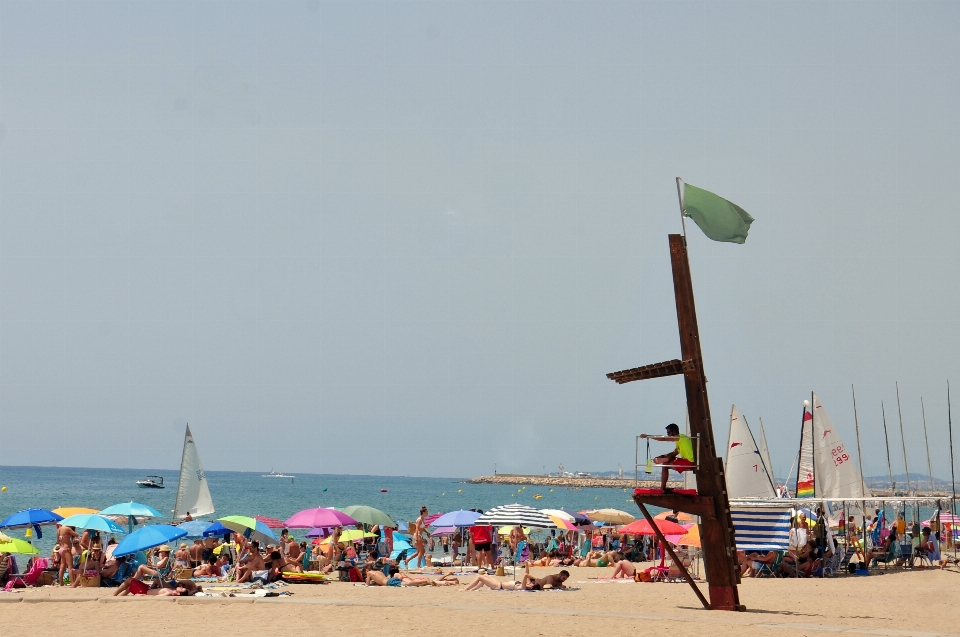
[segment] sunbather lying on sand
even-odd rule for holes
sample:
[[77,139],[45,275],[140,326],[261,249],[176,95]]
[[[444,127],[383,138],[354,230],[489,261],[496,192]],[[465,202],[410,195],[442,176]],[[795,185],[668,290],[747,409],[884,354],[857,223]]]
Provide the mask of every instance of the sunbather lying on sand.
[[189,580],[172,580],[159,588],[151,588],[150,585],[141,580],[131,577],[124,581],[118,588],[113,596],[138,595],[163,596],[192,596],[202,591],[202,587]]
[[527,563],[523,582],[502,582],[493,577],[485,575],[478,575],[476,580],[470,583],[463,591],[470,591],[477,590],[485,586],[494,590],[531,590],[560,589],[565,588],[564,583],[569,576],[569,572],[562,569],[559,573],[541,578],[534,578],[530,573],[530,564]]
[[588,553],[585,558],[578,560],[574,560],[574,566],[585,567],[606,567],[619,562],[623,558],[618,552],[612,551],[608,551],[604,553],[597,551]]
[[455,586],[459,584],[459,580],[451,574],[447,574],[435,580],[422,577],[411,577],[405,573],[401,573],[397,567],[391,567],[389,577],[379,570],[371,569],[367,571],[365,578],[365,583],[369,586],[398,586],[411,587],[434,586]]

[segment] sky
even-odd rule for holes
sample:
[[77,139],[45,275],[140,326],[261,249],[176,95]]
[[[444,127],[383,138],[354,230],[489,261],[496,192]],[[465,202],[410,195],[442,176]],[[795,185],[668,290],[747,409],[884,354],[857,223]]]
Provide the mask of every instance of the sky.
[[894,474],[903,471],[896,384],[911,474],[926,473],[922,396],[934,473],[949,479],[946,380],[959,383],[960,230],[953,182],[960,171],[959,4],[944,2],[193,2],[0,2],[0,464],[164,468],[178,466],[184,426],[189,421],[206,469],[466,477],[499,472],[635,470],[635,436],[684,419],[685,401],[679,377],[615,385],[604,374],[680,356],[666,235],[681,231],[675,177],[733,200],[756,218],[745,245],[712,242],[688,224],[690,258],[718,453],[724,454],[731,403],[755,427],[763,419],[777,475],[787,475],[798,449],[802,402],[815,390],[851,450],[856,446],[851,386],[855,387],[865,473],[887,474],[881,404],[890,430]]

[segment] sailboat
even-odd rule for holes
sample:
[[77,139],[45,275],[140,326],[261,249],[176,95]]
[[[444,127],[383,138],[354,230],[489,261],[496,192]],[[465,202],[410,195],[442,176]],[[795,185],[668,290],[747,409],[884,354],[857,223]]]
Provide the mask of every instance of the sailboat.
[[187,424],[184,442],[176,503],[174,511],[174,518],[184,518],[188,513],[193,517],[213,514],[215,510],[209,488],[196,445],[189,426]]
[[811,401],[804,401],[804,407],[797,479],[797,498],[811,497],[829,499],[861,500],[871,498],[871,493],[864,485],[861,474],[822,404],[816,394],[812,392]]
[[735,405],[732,405],[725,466],[725,472],[728,495],[732,499],[771,499],[777,497],[774,481],[766,461],[754,438],[747,422],[739,413]]

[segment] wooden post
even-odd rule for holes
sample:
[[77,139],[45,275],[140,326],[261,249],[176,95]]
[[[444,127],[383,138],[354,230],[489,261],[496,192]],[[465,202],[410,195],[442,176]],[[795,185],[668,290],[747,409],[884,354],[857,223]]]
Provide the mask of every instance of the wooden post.
[[737,589],[739,578],[733,533],[733,528],[721,459],[717,456],[706,386],[692,284],[685,242],[681,235],[671,234],[669,240],[681,349],[681,360],[693,360],[696,370],[683,373],[692,436],[700,436],[700,450],[699,467],[696,471],[698,494],[712,497],[713,515],[704,519],[701,524],[701,541],[712,609],[742,610]]

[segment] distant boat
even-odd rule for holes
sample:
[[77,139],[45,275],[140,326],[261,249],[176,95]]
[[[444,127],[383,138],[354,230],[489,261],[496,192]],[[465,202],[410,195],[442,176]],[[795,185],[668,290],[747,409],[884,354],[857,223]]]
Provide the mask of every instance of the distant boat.
[[137,485],[142,488],[156,488],[161,489],[165,488],[163,481],[163,476],[158,476],[151,475],[142,480],[135,481]]
[[379,490],[381,491],[379,492],[383,493],[387,493],[388,491],[387,489],[383,488]]
[[295,476],[286,474],[279,472],[280,473],[275,472],[271,469],[270,473],[261,475],[262,478],[289,478],[293,484]]
[[196,517],[213,514],[215,510],[203,468],[189,425],[187,425],[184,442],[176,503],[174,511],[174,518],[183,518],[189,513],[192,517]]

